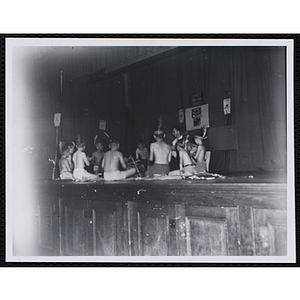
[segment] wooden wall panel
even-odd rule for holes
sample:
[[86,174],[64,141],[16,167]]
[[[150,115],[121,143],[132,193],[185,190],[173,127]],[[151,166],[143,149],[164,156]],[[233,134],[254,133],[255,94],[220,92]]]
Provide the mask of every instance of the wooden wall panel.
[[138,224],[139,246],[139,255],[144,256],[168,256],[169,234],[169,220],[168,216],[164,215],[156,215],[142,214],[138,213]]
[[117,249],[117,219],[115,211],[111,212],[106,211],[106,212],[94,209],[93,212],[93,220],[94,242],[94,246],[93,244],[94,249],[93,253],[97,256],[115,256],[118,254]]
[[54,207],[52,203],[48,203],[42,202],[42,203],[38,205],[38,242],[39,247],[54,251],[54,241],[53,241],[55,229],[54,226],[55,226],[54,217]]
[[239,214],[240,231],[241,235],[241,255],[244,256],[251,256],[255,254],[254,237],[253,218],[252,207],[248,206],[238,206]]
[[[211,184],[211,194],[204,184],[195,185],[189,184],[190,194],[186,193],[183,186],[189,182],[183,181],[180,186],[172,185],[170,189],[166,183],[161,183],[153,188],[136,182],[126,186],[118,182],[118,190],[114,184],[97,186],[81,185],[80,189],[74,184],[61,186],[61,195],[48,196],[37,204],[39,246],[50,251],[44,251],[53,255],[142,256],[279,256],[287,256],[287,213],[285,204],[274,200],[275,193],[282,197],[286,194],[282,186],[270,186],[267,190],[266,185],[260,185],[265,189],[253,190],[252,194],[249,186],[243,185],[231,185]],[[161,201],[156,201],[156,197],[160,197]],[[72,192],[74,197],[67,197]],[[145,192],[139,194],[140,189]],[[233,193],[239,191],[238,195]]]
[[287,242],[286,238],[287,234],[287,228],[286,211],[277,210],[253,209],[254,222],[255,245],[255,255],[262,256],[287,255]]
[[227,256],[227,245],[228,241],[227,230],[227,223],[225,219],[204,218],[190,217],[186,217],[187,243],[187,256]]
[[65,255],[87,255],[88,253],[86,245],[87,241],[85,240],[87,239],[86,222],[84,214],[84,208],[81,206],[65,206],[64,210],[65,214],[64,238],[65,246]]
[[240,233],[240,229],[239,218],[238,209],[235,207],[227,207],[226,209],[225,207],[227,224],[228,238],[228,255],[235,256],[241,255],[241,248]]

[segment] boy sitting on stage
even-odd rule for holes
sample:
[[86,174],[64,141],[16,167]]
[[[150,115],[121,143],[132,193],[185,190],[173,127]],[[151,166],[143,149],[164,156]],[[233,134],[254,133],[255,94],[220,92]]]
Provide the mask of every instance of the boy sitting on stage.
[[204,125],[200,130],[200,131],[195,134],[194,139],[198,147],[194,157],[196,161],[196,163],[195,170],[197,174],[200,173],[206,172],[206,165],[205,156],[206,150],[203,144],[203,140],[207,138],[206,135],[206,128]]
[[[114,140],[112,140],[109,146],[111,150],[107,151],[104,155],[101,165],[104,171],[104,180],[110,181],[119,180],[125,179],[132,176],[136,173],[136,169],[132,168],[126,169],[126,165],[124,160],[123,155],[119,150],[120,143],[118,141]],[[119,163],[126,170],[122,171],[119,170]]]
[[68,161],[71,171],[72,173],[74,169],[74,166],[72,158],[73,154],[75,150],[75,144],[74,142],[70,142],[66,144],[69,150],[70,155],[68,157]]
[[103,150],[104,147],[102,143],[100,142],[98,142],[95,146],[97,150],[98,151],[93,152],[92,155],[92,161],[91,161],[93,165],[93,170],[95,174],[98,174],[102,172],[103,171],[101,167],[102,160],[105,153]]
[[70,155],[70,151],[69,148],[61,143],[60,144],[60,151],[62,156],[59,161],[60,177],[60,179],[64,180],[68,180],[68,179],[72,180],[73,179],[72,170],[70,165],[68,159]]
[[165,136],[163,131],[159,128],[158,130],[154,132],[154,137],[156,141],[150,145],[150,155],[149,159],[153,164],[149,169],[147,176],[164,175],[168,175],[169,171],[169,164],[171,160],[171,146],[167,144],[163,141],[164,136]]
[[191,176],[195,174],[195,165],[192,160],[192,159],[187,151],[186,149],[185,151],[185,144],[183,143],[177,142],[176,147],[179,154],[179,167],[180,175],[183,177],[187,177]]
[[94,181],[99,180],[99,176],[89,173],[84,169],[85,165],[89,166],[91,158],[87,158],[87,157],[84,151],[86,146],[86,143],[82,140],[80,140],[77,144],[77,149],[78,149],[73,156],[74,166],[73,176],[75,180],[86,181],[91,180],[89,181]]
[[148,168],[149,162],[149,157],[148,150],[143,142],[138,142],[138,147],[136,150],[136,161],[137,159],[140,163],[140,171],[142,175],[143,176]]

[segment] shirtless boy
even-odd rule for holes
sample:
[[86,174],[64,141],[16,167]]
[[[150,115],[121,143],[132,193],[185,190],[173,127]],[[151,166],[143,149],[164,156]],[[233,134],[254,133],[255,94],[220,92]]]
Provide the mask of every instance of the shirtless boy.
[[62,156],[59,161],[60,177],[60,179],[64,180],[71,179],[71,180],[73,179],[72,170],[70,165],[68,159],[70,155],[70,150],[67,148],[63,149],[61,154]]
[[136,169],[134,168],[130,168],[126,170],[122,171],[119,170],[119,166],[121,163],[121,166],[125,169],[127,167],[124,160],[123,154],[119,151],[118,152],[119,148],[120,145],[118,141],[112,141],[109,146],[110,150],[105,153],[101,165],[104,171],[104,180],[111,181],[117,180],[121,180],[132,176],[136,173]]
[[194,137],[195,142],[198,147],[194,157],[196,161],[196,163],[195,170],[197,174],[200,173],[206,172],[206,165],[205,156],[206,150],[204,144],[203,146],[203,141],[206,137],[206,128],[204,127],[202,127],[199,132],[196,133]]
[[103,144],[100,142],[95,145],[97,151],[93,152],[92,155],[92,159],[91,163],[93,164],[93,170],[95,174],[97,174],[102,171],[101,169],[101,165],[103,157],[105,153],[103,150],[104,148]]
[[85,141],[80,140],[77,145],[77,149],[78,149],[73,156],[74,167],[73,176],[75,180],[86,181],[91,180],[89,181],[94,181],[99,180],[99,176],[94,174],[89,173],[84,169],[86,164],[88,167],[90,164],[90,158],[88,159],[84,151],[86,147]]
[[169,172],[169,164],[171,160],[171,146],[167,144],[163,141],[164,135],[163,131],[162,130],[158,130],[154,132],[154,137],[156,141],[150,145],[150,155],[149,160],[154,163],[153,164],[149,170],[148,174],[146,174],[150,176],[161,175],[167,175]]
[[177,142],[176,147],[178,151],[179,155],[179,163],[180,175],[184,177],[187,177],[195,174],[195,165],[192,160],[192,159],[187,151],[186,149],[185,151],[185,145],[186,144]]
[[67,144],[70,154],[68,157],[69,167],[70,165],[71,171],[72,173],[74,169],[74,165],[72,159],[73,154],[75,150],[75,143],[73,142],[71,143],[67,143]]

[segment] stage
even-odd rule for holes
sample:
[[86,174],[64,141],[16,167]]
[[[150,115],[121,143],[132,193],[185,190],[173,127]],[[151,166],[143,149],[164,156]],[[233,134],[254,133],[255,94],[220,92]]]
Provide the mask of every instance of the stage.
[[222,178],[198,180],[178,179],[133,179],[116,182],[79,182],[59,180],[48,180],[37,183],[35,190],[35,211],[37,242],[36,252],[31,255],[64,256],[281,256],[287,254],[287,188],[285,173],[264,173],[227,174]]

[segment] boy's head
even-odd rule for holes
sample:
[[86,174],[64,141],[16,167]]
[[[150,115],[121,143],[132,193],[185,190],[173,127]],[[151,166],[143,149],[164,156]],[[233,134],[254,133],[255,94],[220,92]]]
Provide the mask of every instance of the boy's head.
[[98,143],[97,142],[95,146],[97,150],[103,150],[103,143],[99,142]]
[[70,155],[70,151],[68,147],[65,143],[60,143],[60,150],[62,158],[66,158]]
[[70,153],[70,151],[68,148],[66,151],[62,153],[62,158],[66,158],[69,157]]
[[153,135],[157,142],[158,141],[163,140],[163,139],[165,136],[164,132],[161,130],[156,130],[158,131],[154,131],[154,135]]
[[112,139],[109,145],[110,149],[113,150],[118,150],[120,145],[119,141],[115,140],[116,139]]
[[196,134],[195,132],[194,138],[195,142],[198,141],[203,140],[207,138],[206,135],[206,133],[207,131],[205,126],[201,127],[199,131]]
[[191,154],[196,153],[197,149],[197,145],[193,143],[190,143],[190,147],[189,145],[190,149],[189,150]]
[[137,145],[139,150],[143,150],[145,148],[145,144],[142,142],[138,142],[138,144]]
[[75,144],[73,143],[67,143],[67,144],[70,154],[73,154],[75,149]]
[[84,150],[86,146],[86,142],[83,140],[81,140],[77,142],[77,148],[81,150]]

